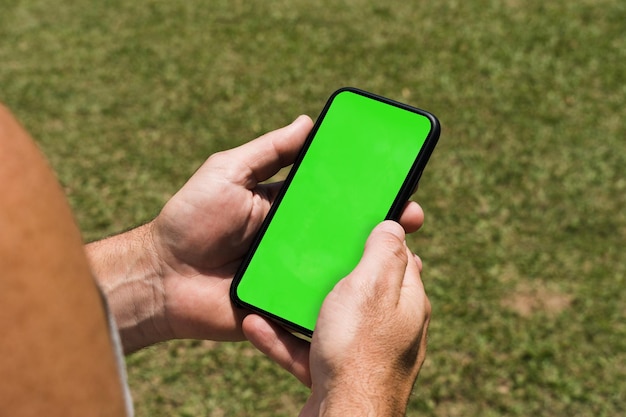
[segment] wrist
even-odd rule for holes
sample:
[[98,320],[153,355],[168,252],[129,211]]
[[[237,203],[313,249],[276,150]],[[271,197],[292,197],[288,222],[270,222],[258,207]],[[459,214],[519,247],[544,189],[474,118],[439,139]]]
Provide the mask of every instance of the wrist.
[[171,331],[165,315],[165,300],[163,284],[163,275],[154,246],[151,222],[121,234],[88,244],[86,250],[93,272],[106,299],[119,331],[125,353],[131,353],[143,347],[171,338]]
[[328,417],[335,416],[347,417],[354,416],[404,416],[413,384],[404,384],[394,381],[385,382],[366,377],[367,373],[359,373],[353,377],[334,384],[329,387],[320,388],[313,386],[311,395],[302,412],[301,417],[322,416]]

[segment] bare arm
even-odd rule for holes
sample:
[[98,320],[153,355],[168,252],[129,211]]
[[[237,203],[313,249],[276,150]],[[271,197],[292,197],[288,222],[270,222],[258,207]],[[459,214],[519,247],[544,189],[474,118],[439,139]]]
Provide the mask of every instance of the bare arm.
[[151,238],[151,222],[122,234],[117,235],[86,245],[86,250],[94,275],[98,277],[98,284],[106,296],[110,308],[115,317],[116,324],[126,353],[131,353],[145,346],[174,338],[173,334],[165,316],[164,271],[159,265]]
[[6,108],[0,106],[0,237],[0,319],[3,333],[0,345],[0,409],[4,415],[35,416],[124,416],[122,393],[102,303],[91,275],[82,245],[81,237],[59,185],[36,146]]

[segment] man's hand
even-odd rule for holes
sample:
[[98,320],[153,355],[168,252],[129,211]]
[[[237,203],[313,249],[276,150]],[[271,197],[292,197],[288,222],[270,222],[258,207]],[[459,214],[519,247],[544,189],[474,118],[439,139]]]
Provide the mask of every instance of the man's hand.
[[197,338],[217,340],[239,340],[243,338],[240,327],[243,313],[232,306],[229,297],[229,288],[234,272],[269,209],[280,184],[260,184],[293,162],[312,127],[312,120],[302,115],[291,124],[236,148],[212,155],[166,205],[154,221],[129,232],[92,244],[87,247],[93,269],[106,295],[121,332],[125,350],[131,352],[147,345],[174,338]]
[[421,260],[409,251],[404,240],[404,232],[398,224],[388,221],[376,227],[368,239],[362,259],[353,272],[338,283],[323,303],[310,348],[275,325],[256,315],[249,315],[244,322],[244,331],[252,342],[312,388],[312,394],[301,415],[317,415],[330,411],[339,415],[403,415],[414,382],[425,357],[427,329],[431,310],[420,278]]

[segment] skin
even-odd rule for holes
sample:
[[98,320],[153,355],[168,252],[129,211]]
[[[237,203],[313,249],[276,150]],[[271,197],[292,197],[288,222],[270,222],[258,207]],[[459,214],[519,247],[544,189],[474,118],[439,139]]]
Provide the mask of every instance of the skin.
[[0,345],[0,407],[2,415],[21,416],[125,416],[121,387],[102,303],[85,257],[81,237],[62,192],[46,162],[28,135],[6,108],[0,106],[0,181],[2,193],[0,204],[0,320],[2,324],[2,341]]
[[402,415],[424,356],[430,307],[420,280],[421,262],[406,248],[405,233],[417,230],[423,222],[423,212],[417,203],[407,203],[399,224],[385,221],[374,230],[365,247],[362,261],[350,275],[341,281],[324,302],[312,344],[303,342],[266,320],[233,307],[228,296],[233,274],[281,185],[262,183],[294,160],[313,124],[310,118],[301,115],[295,122],[239,147],[212,155],[168,203],[153,221],[125,233],[87,245],[83,253],[80,237],[55,178],[22,128],[3,109],[1,123],[0,176],[8,197],[0,206],[0,266],[9,273],[1,281],[2,313],[12,344],[4,343],[0,365],[6,387],[0,387],[0,410],[34,410],[30,413],[52,415],[56,409],[68,416],[68,407],[79,415],[123,415],[121,393],[102,306],[89,269],[89,265],[115,317],[126,353],[160,342],[177,338],[224,340],[250,339],[258,348],[313,389],[301,415]]

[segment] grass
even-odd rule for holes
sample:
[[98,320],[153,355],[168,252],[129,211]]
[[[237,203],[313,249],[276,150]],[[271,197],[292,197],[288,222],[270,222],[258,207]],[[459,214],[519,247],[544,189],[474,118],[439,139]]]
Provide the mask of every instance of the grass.
[[[319,3],[300,1],[253,2],[233,1],[57,2],[0,0],[0,99],[12,108],[44,149],[64,186],[88,241],[149,220],[207,156],[290,122],[301,112],[316,116],[332,90],[349,84],[424,108],[439,116],[444,132],[416,196],[427,213],[426,226],[409,241],[425,262],[424,278],[434,310],[428,356],[409,406],[409,416],[618,416],[626,413],[626,268],[623,256],[626,249],[626,125],[626,5],[619,1],[459,1],[419,2],[348,0]],[[127,358],[138,416],[296,415],[308,392],[246,344],[176,341],[151,348]]]

